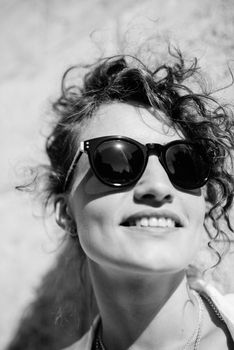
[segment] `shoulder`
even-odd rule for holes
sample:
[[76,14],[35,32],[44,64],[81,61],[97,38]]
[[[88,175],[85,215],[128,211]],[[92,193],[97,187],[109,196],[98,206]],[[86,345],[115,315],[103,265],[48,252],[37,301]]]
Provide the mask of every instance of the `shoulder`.
[[224,319],[229,321],[233,326],[234,328],[234,293],[226,294],[224,295],[218,291],[215,287],[211,285],[207,285],[205,289],[202,293],[206,299],[208,296],[208,301],[210,300],[209,299],[214,303],[218,311],[220,312]]
[[226,294],[224,295],[212,285],[211,284],[207,284],[205,281],[201,280],[197,280],[195,288],[199,294],[205,298],[212,308],[217,316],[220,318],[222,318],[224,322],[228,328],[231,334],[233,339],[234,339],[234,293]]
[[91,350],[94,336],[95,332],[100,316],[97,316],[94,320],[88,332],[83,335],[81,339],[80,339],[76,342],[70,346],[62,350]]

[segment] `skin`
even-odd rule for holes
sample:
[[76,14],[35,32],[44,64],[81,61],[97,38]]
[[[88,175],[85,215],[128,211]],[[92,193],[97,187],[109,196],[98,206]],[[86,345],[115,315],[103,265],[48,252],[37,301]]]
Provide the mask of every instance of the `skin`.
[[[136,185],[122,190],[114,189],[101,183],[91,171],[87,155],[83,154],[80,159],[74,175],[74,181],[68,200],[70,213],[76,225],[80,243],[87,257],[91,278],[103,325],[103,340],[108,350],[132,349],[181,349],[197,327],[198,313],[198,305],[196,299],[187,286],[185,271],[199,250],[204,231],[205,201],[202,189],[187,191],[174,187],[156,156],[150,156],[144,173]],[[159,120],[159,112],[152,112],[146,109],[123,103],[114,103],[102,106],[83,128],[81,140],[110,135],[123,135],[134,139],[144,144],[152,142],[164,144],[184,137],[179,132]],[[175,215],[179,218],[181,227],[167,228],[155,227],[151,228],[122,226],[121,222],[129,216],[140,212],[143,217],[152,214],[166,216]],[[212,322],[207,311],[205,318],[203,331],[205,336],[201,349],[207,349]],[[222,336],[221,344],[224,345]]]

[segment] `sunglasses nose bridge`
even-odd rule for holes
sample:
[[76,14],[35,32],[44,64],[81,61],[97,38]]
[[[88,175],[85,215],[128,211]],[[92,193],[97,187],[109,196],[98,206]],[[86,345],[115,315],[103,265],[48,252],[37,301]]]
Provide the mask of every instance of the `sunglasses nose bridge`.
[[147,145],[146,143],[147,151],[148,155],[152,155],[153,154],[159,157],[160,157],[163,147],[162,145],[155,143],[148,143]]

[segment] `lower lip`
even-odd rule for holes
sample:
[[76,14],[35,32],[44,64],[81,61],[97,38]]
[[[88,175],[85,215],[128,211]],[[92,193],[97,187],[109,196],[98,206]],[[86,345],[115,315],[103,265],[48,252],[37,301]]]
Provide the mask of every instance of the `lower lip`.
[[143,233],[150,234],[154,236],[160,234],[168,234],[177,232],[180,228],[181,227],[153,227],[135,226],[120,226],[123,228],[127,231],[128,231],[132,233],[138,233],[142,234]]

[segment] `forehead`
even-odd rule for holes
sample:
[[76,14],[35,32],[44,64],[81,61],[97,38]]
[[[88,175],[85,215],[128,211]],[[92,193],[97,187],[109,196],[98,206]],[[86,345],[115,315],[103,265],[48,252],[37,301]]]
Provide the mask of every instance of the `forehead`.
[[85,123],[80,136],[81,141],[97,137],[115,135],[120,135],[134,138],[143,142],[160,142],[160,138],[163,143],[166,143],[168,137],[168,142],[182,137],[181,133],[170,125],[169,119],[159,110],[153,110],[142,107],[140,107],[125,103],[120,103],[116,102],[109,104],[101,105],[91,118]]

